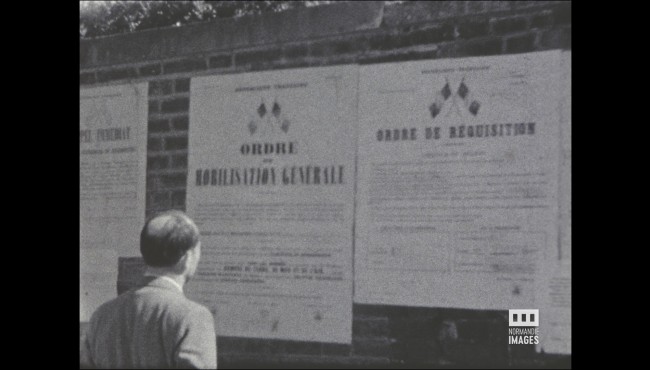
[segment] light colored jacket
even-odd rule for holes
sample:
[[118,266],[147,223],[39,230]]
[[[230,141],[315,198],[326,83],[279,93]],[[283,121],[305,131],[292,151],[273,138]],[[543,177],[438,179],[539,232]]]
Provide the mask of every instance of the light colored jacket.
[[216,336],[212,314],[206,307],[190,300],[172,283],[163,278],[146,277],[141,286],[130,290],[99,307],[93,314],[90,320],[84,346],[85,354],[81,365],[99,368],[217,368]]

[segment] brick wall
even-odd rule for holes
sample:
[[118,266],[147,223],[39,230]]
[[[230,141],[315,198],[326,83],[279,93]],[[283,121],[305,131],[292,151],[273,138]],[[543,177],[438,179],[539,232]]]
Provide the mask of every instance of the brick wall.
[[[571,3],[556,1],[442,1],[438,2],[410,2],[386,6],[381,2],[351,2],[256,16],[86,40],[80,43],[80,85],[84,87],[149,81],[149,105],[147,146],[146,215],[167,209],[184,209],[187,171],[190,78],[194,76],[341,64],[365,64],[398,61],[508,54],[555,49],[571,49]],[[351,345],[223,337],[218,337],[220,367],[372,367],[543,366],[569,366],[571,357],[536,354],[531,348],[507,344],[507,311],[497,311],[420,308],[353,304],[353,340]]]

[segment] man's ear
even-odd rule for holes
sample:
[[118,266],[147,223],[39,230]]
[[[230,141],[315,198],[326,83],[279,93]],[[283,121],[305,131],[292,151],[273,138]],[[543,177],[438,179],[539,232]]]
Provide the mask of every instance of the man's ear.
[[190,265],[190,260],[189,255],[190,251],[187,251],[181,258],[176,265],[178,270],[177,272],[179,273],[183,273],[189,269]]

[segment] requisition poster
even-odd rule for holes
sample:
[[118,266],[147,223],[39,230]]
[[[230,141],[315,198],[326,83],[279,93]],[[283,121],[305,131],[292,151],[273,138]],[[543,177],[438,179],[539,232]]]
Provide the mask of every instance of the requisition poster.
[[139,256],[139,233],[145,218],[146,140],[147,114],[147,84],[80,88],[80,321],[88,321],[91,314],[98,306],[117,295],[116,287],[118,264],[118,256]]
[[548,259],[557,254],[558,220],[559,127],[560,51],[535,53],[489,57],[437,60],[362,66],[360,72],[358,186],[355,256],[355,301],[360,303],[481,309],[542,308],[536,289],[543,281]]
[[350,343],[352,319],[352,254],[358,66],[331,67],[200,77],[191,80],[189,167],[187,190],[187,214],[195,220],[201,231],[202,257],[196,278],[188,284],[187,295],[211,308],[215,316],[218,335],[345,343]]

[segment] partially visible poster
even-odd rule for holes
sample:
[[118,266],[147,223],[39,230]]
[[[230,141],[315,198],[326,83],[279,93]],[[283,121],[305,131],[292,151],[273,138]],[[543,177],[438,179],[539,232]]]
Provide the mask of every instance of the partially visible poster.
[[486,57],[435,60],[362,66],[360,71],[358,172],[355,253],[355,303],[480,309],[506,309],[537,308],[536,286],[543,275],[545,261],[557,248],[559,145],[559,50],[535,53]]
[[[147,116],[147,84],[80,88],[80,267],[82,284],[91,287],[94,281],[103,287],[90,288],[90,293],[81,295],[80,302],[82,309],[80,321],[87,319],[99,302],[106,301],[116,296],[117,256],[139,256],[139,232],[145,218],[146,140]],[[102,266],[101,272],[107,274],[104,278],[84,274],[88,266]],[[94,297],[91,302],[86,300],[90,295]],[[106,284],[112,284],[112,289],[107,289]]]
[[561,111],[561,153],[560,190],[559,214],[560,216],[560,246],[558,259],[564,261],[571,261],[571,202],[572,182],[571,173],[572,167],[571,163],[572,153],[571,141],[572,136],[571,113],[571,51],[562,53],[562,86]]
[[556,253],[550,254],[548,258],[545,275],[546,279],[539,289],[540,301],[542,305],[540,311],[540,333],[541,339],[538,349],[542,349],[546,353],[571,354],[571,219],[571,96],[571,51],[562,52],[561,63],[561,88],[560,106],[561,140],[560,156],[561,160],[559,176],[559,234]]
[[187,214],[195,220],[201,231],[202,256],[197,275],[186,289],[188,297],[207,305],[215,315],[217,335],[343,343],[351,343],[352,309],[352,255],[358,66],[337,66],[331,67],[200,77],[191,80],[189,171],[187,189]]
[[108,300],[116,296],[117,266],[117,254],[114,250],[108,249],[81,249],[80,254],[81,265],[80,266],[80,322],[85,322],[89,321],[92,314],[99,306]]
[[118,257],[118,265],[117,288],[118,295],[123,293],[135,287],[137,287],[143,278],[147,268],[146,264],[142,257]]
[[543,288],[539,291],[542,304],[540,310],[540,322],[539,326],[540,342],[537,348],[542,350],[546,353],[565,354],[571,354],[571,260],[562,260],[555,264],[550,265],[548,271],[549,276]]

